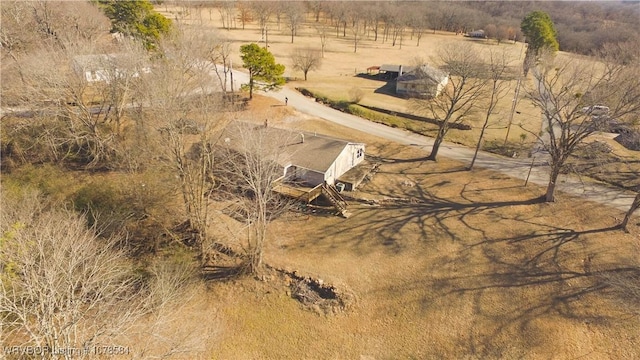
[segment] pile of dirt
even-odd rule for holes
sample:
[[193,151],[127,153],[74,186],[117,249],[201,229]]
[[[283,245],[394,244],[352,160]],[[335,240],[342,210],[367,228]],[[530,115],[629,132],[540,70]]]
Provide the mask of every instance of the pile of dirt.
[[351,307],[355,298],[353,294],[346,289],[339,289],[334,285],[326,284],[322,279],[315,279],[311,277],[298,275],[296,271],[290,271],[282,269],[273,269],[285,277],[289,285],[289,290],[287,293],[293,298],[300,302],[305,309],[313,311],[321,315],[333,315],[343,312]]

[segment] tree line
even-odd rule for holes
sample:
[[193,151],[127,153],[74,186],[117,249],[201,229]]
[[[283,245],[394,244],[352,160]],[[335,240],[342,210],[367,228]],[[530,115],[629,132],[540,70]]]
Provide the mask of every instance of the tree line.
[[[357,38],[366,37],[375,41],[391,41],[394,45],[409,38],[418,44],[424,33],[430,31],[445,31],[465,34],[471,31],[483,29],[487,37],[500,41],[509,40],[523,41],[520,23],[527,13],[540,10],[550,15],[558,33],[559,50],[593,56],[604,44],[638,44],[640,36],[634,27],[640,14],[640,10],[635,2],[566,2],[558,1],[540,2],[533,1],[511,2],[487,1],[475,2],[337,2],[311,1],[288,3],[272,1],[255,2],[192,2],[192,6],[219,9],[221,18],[226,19],[223,23],[226,28],[244,26],[251,22],[257,22],[263,31],[287,31],[293,37],[306,18],[315,24],[332,27],[336,36]],[[276,25],[276,29],[269,29],[267,20],[272,17]]]

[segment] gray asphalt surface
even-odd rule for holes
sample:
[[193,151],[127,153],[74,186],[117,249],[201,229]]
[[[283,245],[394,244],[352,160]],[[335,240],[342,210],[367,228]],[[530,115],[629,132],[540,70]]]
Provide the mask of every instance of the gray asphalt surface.
[[[294,89],[285,87],[278,91],[260,93],[279,100],[284,104],[285,97],[288,98],[288,105],[303,113],[330,121],[338,124],[405,145],[419,146],[429,150],[433,144],[433,139],[425,136],[376,123],[348,114],[339,111],[315,102],[312,98],[306,97]],[[624,211],[628,210],[633,200],[635,193],[604,184],[596,184],[591,181],[583,182],[579,177],[571,175],[561,175],[558,181],[557,190],[565,193],[583,198],[595,202],[594,206],[603,205]],[[474,166],[493,170],[524,181],[528,175],[532,160],[524,159],[508,158],[485,152],[480,152]],[[465,146],[444,142],[441,146],[438,155],[463,162],[468,165],[473,157],[474,150]],[[548,167],[545,160],[535,162],[529,177],[529,183],[535,184],[546,187],[548,180]],[[248,83],[248,75],[239,71],[234,71],[234,83]]]

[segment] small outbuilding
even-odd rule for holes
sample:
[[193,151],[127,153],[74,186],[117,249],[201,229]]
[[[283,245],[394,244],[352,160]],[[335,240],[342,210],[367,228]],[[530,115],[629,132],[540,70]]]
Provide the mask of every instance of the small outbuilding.
[[407,72],[412,70],[413,68],[402,65],[390,64],[384,64],[379,67],[379,73],[383,75],[385,79],[391,80],[395,79]]

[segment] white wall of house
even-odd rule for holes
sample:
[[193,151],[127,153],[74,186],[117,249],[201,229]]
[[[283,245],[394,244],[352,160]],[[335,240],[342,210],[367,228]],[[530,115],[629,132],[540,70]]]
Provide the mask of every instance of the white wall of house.
[[349,143],[342,151],[325,174],[324,179],[327,183],[333,185],[338,178],[346,172],[357,165],[364,160],[365,145],[357,143]]
[[92,82],[103,81],[108,82],[109,78],[109,75],[107,70],[97,70],[93,71],[87,70],[85,72],[85,78],[87,82]]
[[326,181],[329,185],[334,185],[337,179],[349,170],[357,165],[364,160],[365,150],[365,145],[358,143],[348,143],[328,169],[324,172],[308,169],[292,164],[285,166],[284,170],[284,174],[287,181],[298,182],[302,182],[312,186],[316,186]]
[[446,76],[437,86],[436,94],[435,95],[436,97],[440,95],[447,85],[449,81],[449,76]]

